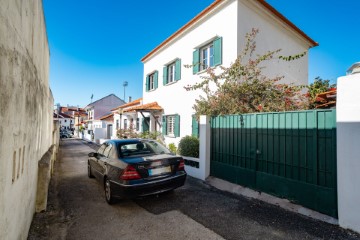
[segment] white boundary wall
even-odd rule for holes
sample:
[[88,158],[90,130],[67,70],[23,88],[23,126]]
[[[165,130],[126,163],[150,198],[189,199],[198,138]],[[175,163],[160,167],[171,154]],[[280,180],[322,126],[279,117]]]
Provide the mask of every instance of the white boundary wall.
[[359,92],[360,86],[360,74],[356,74],[338,78],[337,87],[337,168],[338,198],[338,213],[339,223],[341,227],[351,229],[360,233],[360,149],[360,96]]

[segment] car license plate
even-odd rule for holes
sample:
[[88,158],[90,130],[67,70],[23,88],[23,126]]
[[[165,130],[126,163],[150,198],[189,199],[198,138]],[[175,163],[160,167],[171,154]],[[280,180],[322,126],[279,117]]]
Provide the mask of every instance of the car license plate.
[[149,176],[157,175],[159,174],[171,172],[171,170],[170,166],[166,166],[168,167],[163,167],[151,169],[147,170],[149,171]]

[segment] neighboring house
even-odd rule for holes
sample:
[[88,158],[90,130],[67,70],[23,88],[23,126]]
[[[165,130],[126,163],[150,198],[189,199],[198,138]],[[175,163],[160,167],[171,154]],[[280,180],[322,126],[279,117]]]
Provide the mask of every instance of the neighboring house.
[[122,105],[112,109],[113,115],[113,119],[114,129],[112,138],[117,138],[117,131],[120,129],[128,129],[132,128],[135,132],[147,131],[146,127],[144,129],[140,128],[147,125],[143,124],[140,124],[140,118],[144,120],[144,122],[147,116],[148,118],[148,114],[145,114],[143,118],[141,118],[141,114],[140,114],[134,110],[131,110],[134,108],[142,105],[142,98],[140,98]]
[[79,127],[80,125],[79,123],[86,121],[87,115],[86,111],[82,108],[77,107],[73,106],[69,106],[65,107],[58,105],[57,110],[57,112],[64,114],[71,117],[73,119],[71,120],[69,128],[72,130],[78,131],[76,127]]
[[[257,52],[262,54],[270,50],[282,49],[281,55],[286,56],[307,53],[309,48],[316,46],[318,44],[263,0],[217,0],[145,56],[142,60],[144,67],[144,77],[143,104],[132,110],[139,112],[149,112],[150,131],[161,129],[167,144],[172,143],[178,144],[181,137],[198,134],[198,125],[192,116],[194,112],[192,107],[201,93],[200,91],[186,91],[183,87],[199,82],[207,67],[223,66],[229,67],[241,52],[245,42],[245,35],[255,28],[260,30],[256,38]],[[283,83],[308,84],[308,58],[306,54],[303,58],[292,61],[273,60],[269,62],[264,72],[270,76],[284,76]],[[146,107],[157,104],[157,110],[151,111]],[[190,65],[194,64],[194,68],[185,68],[184,65]]]
[[111,139],[114,133],[113,129],[114,115],[115,114],[111,113],[109,114],[104,116],[100,118],[100,119],[104,125],[104,126],[106,129],[106,139]]
[[[101,120],[101,118],[105,117],[113,112],[110,110],[118,106],[125,104],[125,102],[113,94],[109,95],[91,103],[87,105],[84,109],[88,113],[87,122],[87,131],[83,136],[89,140],[98,141],[99,139],[106,138],[108,134],[107,131],[107,125],[105,121]],[[110,137],[112,134],[110,132]]]
[[75,121],[72,117],[64,113],[56,113],[56,110],[53,114],[53,116],[54,120],[58,121],[60,125],[60,130],[71,130],[73,128]]

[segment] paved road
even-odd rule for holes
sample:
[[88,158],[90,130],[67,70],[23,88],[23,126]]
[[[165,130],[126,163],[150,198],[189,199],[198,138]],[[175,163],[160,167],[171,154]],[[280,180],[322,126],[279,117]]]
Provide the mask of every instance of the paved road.
[[36,214],[30,232],[28,239],[150,239],[274,239],[360,239],[359,235],[344,230],[336,226],[313,220],[262,202],[226,193],[215,189],[203,182],[189,177],[185,186],[171,193],[132,200],[124,200],[112,206],[106,204],[102,188],[96,180],[87,178],[87,153],[95,147],[78,140],[68,139],[61,142],[61,148],[54,175],[50,185],[48,211],[44,213]]

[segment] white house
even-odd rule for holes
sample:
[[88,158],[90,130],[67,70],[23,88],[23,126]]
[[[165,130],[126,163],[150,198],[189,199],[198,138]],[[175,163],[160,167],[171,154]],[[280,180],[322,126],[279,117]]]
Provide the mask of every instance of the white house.
[[[256,40],[258,52],[262,54],[270,50],[282,49],[281,55],[286,56],[294,55],[306,52],[318,44],[266,2],[262,0],[216,0],[214,2],[145,56],[142,60],[144,67],[144,73],[143,106],[156,103],[162,111],[150,112],[150,130],[161,129],[167,144],[172,143],[178,144],[180,138],[190,134],[197,135],[197,124],[192,117],[194,113],[192,107],[201,92],[197,91],[185,91],[184,86],[198,82],[206,67],[230,66],[241,52],[245,41],[245,35],[255,28],[260,30]],[[269,76],[284,76],[283,81],[287,83],[308,84],[308,58],[306,54],[305,56],[294,61],[288,61],[276,60],[269,62],[265,71]],[[197,64],[194,68],[185,68],[184,65],[190,65]]]
[[[152,130],[153,131],[161,131],[161,129],[155,127],[160,124],[160,120],[154,116],[160,114],[164,111],[157,103],[143,104],[143,100],[144,99],[140,98],[125,104],[112,109],[114,122],[113,123],[115,127],[112,138],[117,138],[117,130],[121,129],[126,130],[132,129],[136,133],[144,132]],[[151,121],[150,119],[154,119]],[[154,123],[158,122],[158,124]]]
[[58,121],[60,125],[60,130],[69,130],[73,128],[74,126],[75,121],[74,118],[64,113],[60,112],[59,113],[55,112],[54,111],[53,116],[54,120]]

